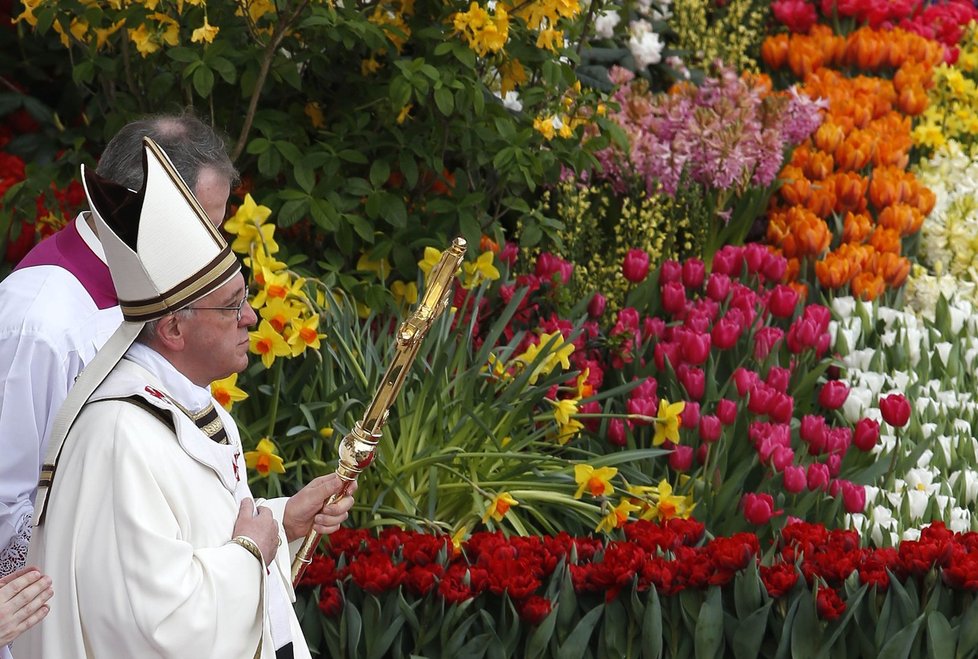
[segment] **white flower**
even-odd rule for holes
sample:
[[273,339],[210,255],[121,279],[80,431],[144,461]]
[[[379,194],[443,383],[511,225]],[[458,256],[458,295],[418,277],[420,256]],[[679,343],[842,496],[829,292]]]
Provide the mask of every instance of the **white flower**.
[[910,376],[907,372],[901,371],[894,371],[889,376],[893,383],[897,393],[906,391],[907,387],[911,380]]
[[951,511],[948,526],[949,530],[956,533],[963,533],[971,531],[971,514],[970,510],[958,507],[954,507]]
[[[973,504],[978,496],[978,471],[968,468],[954,472],[948,479],[949,485],[963,495],[965,504]],[[960,491],[957,484],[959,479],[963,481]]]
[[895,531],[897,527],[897,521],[894,517],[891,510],[884,506],[875,506],[871,511],[872,523],[870,530],[870,536],[875,546],[883,546],[883,533]]
[[843,414],[848,421],[855,423],[865,415],[866,411],[873,403],[875,396],[873,392],[867,388],[859,386],[852,386],[850,390],[849,394],[843,404],[842,409]]
[[952,423],[953,423],[953,428],[961,432],[966,436],[970,436],[972,431],[972,427],[971,423],[967,420],[963,418],[955,418]]
[[841,318],[846,319],[852,317],[855,312],[856,306],[856,301],[854,297],[850,296],[841,296],[834,299],[831,304],[831,307],[835,315]]
[[632,22],[629,29],[630,37],[628,41],[628,47],[636,63],[637,68],[643,69],[650,65],[661,62],[664,45],[659,36],[654,32],[650,23],[642,20]]
[[914,528],[909,528],[904,530],[901,537],[902,541],[918,541],[920,537],[921,533],[920,529]]
[[523,106],[518,93],[513,90],[509,90],[502,98],[502,103],[505,108],[515,112],[522,112]]
[[621,19],[617,11],[611,10],[607,10],[600,13],[596,18],[594,22],[594,27],[596,36],[606,39],[611,39],[614,35],[614,29],[619,23]]
[[948,342],[935,343],[934,347],[943,365],[947,367],[950,353],[953,346]]
[[904,479],[906,485],[907,491],[916,491],[924,493],[928,496],[937,492],[939,488],[939,484],[935,483],[935,479],[940,477],[939,472],[933,468],[929,468],[924,466],[909,469]]

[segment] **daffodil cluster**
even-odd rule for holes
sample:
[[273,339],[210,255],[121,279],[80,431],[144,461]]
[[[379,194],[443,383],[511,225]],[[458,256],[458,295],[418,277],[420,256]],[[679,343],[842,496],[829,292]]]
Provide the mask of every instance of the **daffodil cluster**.
[[933,70],[933,86],[929,93],[929,105],[920,117],[912,134],[915,145],[925,150],[938,150],[954,139],[966,149],[978,144],[978,65],[978,28],[973,22],[961,42],[961,49],[957,62],[952,65],[942,63]]
[[274,239],[275,224],[267,222],[272,212],[268,207],[257,204],[249,193],[233,216],[224,225],[224,229],[235,237],[231,246],[233,251],[247,255],[245,262],[251,269],[251,282],[254,294],[250,301],[260,317],[258,329],[250,333],[250,351],[259,356],[266,368],[271,367],[278,357],[298,357],[308,349],[318,350],[325,335],[319,332],[319,314],[316,308],[322,308],[322,294],[315,305],[305,291],[306,279],[296,276],[274,257],[280,248]]
[[915,171],[918,180],[935,194],[935,206],[922,225],[918,256],[922,262],[938,275],[947,273],[964,282],[978,283],[978,143],[968,147],[954,139],[937,148],[931,157],[920,162]]

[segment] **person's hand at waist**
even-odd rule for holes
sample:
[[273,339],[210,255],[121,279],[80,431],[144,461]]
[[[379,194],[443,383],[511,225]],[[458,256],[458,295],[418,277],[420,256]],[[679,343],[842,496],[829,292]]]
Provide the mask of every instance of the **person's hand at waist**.
[[267,507],[260,506],[255,510],[253,499],[247,498],[242,500],[232,534],[232,538],[244,536],[254,542],[260,550],[262,559],[267,566],[274,557],[279,543],[278,524]]
[[349,489],[348,494],[332,504],[327,505],[328,500],[335,494],[340,492],[345,482],[334,473],[314,479],[289,499],[286,505],[283,518],[283,525],[289,542],[305,536],[311,529],[322,536],[335,532],[346,519],[354,503],[352,495],[356,490],[357,486],[356,482],[348,483]]
[[46,616],[49,610],[46,603],[53,595],[52,583],[50,577],[44,575],[35,567],[25,567],[0,579],[0,649]]

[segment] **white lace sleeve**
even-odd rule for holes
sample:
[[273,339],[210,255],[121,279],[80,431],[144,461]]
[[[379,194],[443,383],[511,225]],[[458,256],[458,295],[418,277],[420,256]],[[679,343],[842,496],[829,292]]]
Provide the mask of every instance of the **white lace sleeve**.
[[31,513],[25,513],[19,520],[8,545],[0,551],[0,577],[8,575],[25,566],[32,529],[32,517]]

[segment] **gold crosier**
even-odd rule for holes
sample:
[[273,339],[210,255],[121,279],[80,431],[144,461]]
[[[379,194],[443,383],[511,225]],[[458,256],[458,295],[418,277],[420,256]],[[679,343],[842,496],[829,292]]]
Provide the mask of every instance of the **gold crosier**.
[[[466,251],[466,241],[458,236],[430,272],[426,289],[420,302],[409,317],[401,324],[396,334],[395,355],[385,373],[381,384],[367,408],[362,418],[342,440],[339,447],[339,458],[336,473],[342,480],[342,488],[330,498],[326,505],[331,504],[345,496],[362,471],[373,461],[375,450],[391,407],[417,354],[420,344],[433,322],[449,304],[454,278]],[[292,583],[297,586],[322,536],[310,530],[291,565]]]

